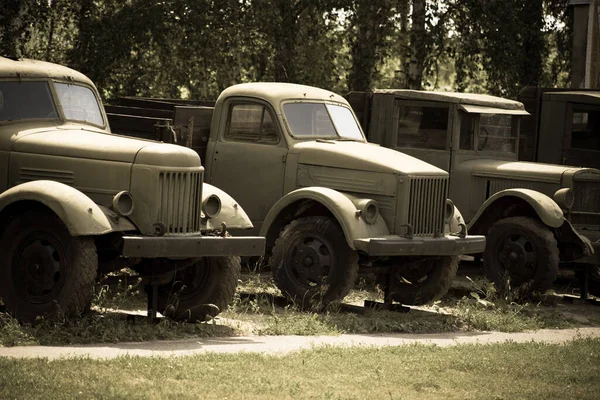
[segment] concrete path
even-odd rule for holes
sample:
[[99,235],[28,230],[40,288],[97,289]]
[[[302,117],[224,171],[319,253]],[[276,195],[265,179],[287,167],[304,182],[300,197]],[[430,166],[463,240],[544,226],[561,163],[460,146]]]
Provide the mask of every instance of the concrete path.
[[283,354],[294,351],[322,346],[395,346],[419,343],[446,346],[464,344],[481,344],[511,341],[516,342],[535,342],[561,343],[578,338],[600,338],[600,328],[580,328],[578,329],[550,330],[541,330],[533,332],[517,333],[479,332],[428,334],[423,335],[411,334],[361,335],[356,334],[335,336],[260,336],[186,339],[182,340],[89,345],[55,346],[25,346],[0,348],[0,357],[27,358],[41,358],[55,359],[73,357],[87,357],[96,359],[113,358],[121,356],[185,356],[210,352],[224,353],[245,352],[252,352],[268,354]]

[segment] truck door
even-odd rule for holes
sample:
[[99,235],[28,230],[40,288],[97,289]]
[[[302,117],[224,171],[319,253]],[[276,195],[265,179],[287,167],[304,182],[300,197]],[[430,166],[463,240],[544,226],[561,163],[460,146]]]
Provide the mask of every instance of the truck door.
[[250,99],[228,99],[223,106],[223,113],[217,136],[210,140],[215,140],[214,151],[207,153],[211,156],[208,182],[220,188],[237,200],[254,224],[254,231],[258,231],[271,207],[282,197],[286,157],[288,150],[287,144],[282,135],[274,113],[266,103]]

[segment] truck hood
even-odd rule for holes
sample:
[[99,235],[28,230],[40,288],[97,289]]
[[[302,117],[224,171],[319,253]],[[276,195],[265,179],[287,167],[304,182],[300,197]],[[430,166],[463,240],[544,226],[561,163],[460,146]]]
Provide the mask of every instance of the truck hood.
[[448,176],[445,171],[425,162],[401,152],[370,143],[360,142],[324,140],[295,143],[290,152],[291,154],[298,153],[298,163],[306,164],[384,173],[395,173],[403,175],[431,175]]
[[46,130],[36,131],[18,138],[13,142],[12,151],[23,153],[41,154],[77,158],[132,163],[178,167],[200,166],[199,156],[191,150],[181,146],[171,145],[153,141],[143,140],[81,128],[71,127],[60,127]]
[[496,160],[488,159],[478,159],[464,162],[459,165],[457,170],[469,171],[475,176],[510,179],[560,184],[564,174],[573,174],[588,171],[600,172],[591,168],[582,168],[552,164]]

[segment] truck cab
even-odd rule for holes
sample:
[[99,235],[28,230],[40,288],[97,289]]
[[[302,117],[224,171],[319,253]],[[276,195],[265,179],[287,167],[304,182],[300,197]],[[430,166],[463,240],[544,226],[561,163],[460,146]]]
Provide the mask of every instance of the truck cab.
[[224,308],[233,297],[240,268],[239,256],[263,255],[265,239],[258,237],[228,237],[226,227],[251,228],[251,222],[241,207],[224,191],[203,182],[204,170],[198,154],[184,147],[112,134],[96,87],[85,75],[60,65],[33,60],[0,58],[0,296],[10,313],[20,320],[29,322],[38,317],[54,318],[60,315],[76,315],[90,305],[96,276],[126,267],[136,270],[152,290],[152,312],[160,311],[176,319],[201,320]]
[[549,288],[557,273],[560,264],[576,262],[597,265],[597,260],[593,257],[600,226],[600,203],[595,201],[600,183],[600,171],[592,168],[582,168],[518,161],[520,119],[527,114],[522,103],[496,97],[476,94],[385,89],[367,93],[351,93],[349,97],[368,133],[369,140],[414,156],[448,171],[450,175],[449,194],[466,219],[470,232],[487,235],[486,251],[482,255],[488,276],[502,288],[517,287],[524,285],[526,289],[543,291]]
[[519,154],[519,159],[524,160],[566,165],[600,168],[600,91],[589,89],[566,89],[525,87],[519,95],[519,101],[523,102],[526,109],[531,115],[524,118],[521,130],[521,135],[527,144]]

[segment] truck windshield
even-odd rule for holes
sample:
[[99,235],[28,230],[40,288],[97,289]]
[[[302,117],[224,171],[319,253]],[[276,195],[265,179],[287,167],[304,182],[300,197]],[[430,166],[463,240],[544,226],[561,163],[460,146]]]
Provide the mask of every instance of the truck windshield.
[[348,108],[338,105],[319,103],[288,103],[283,106],[285,116],[292,132],[293,136],[301,138],[317,137],[321,138],[344,139],[364,141],[362,133],[352,113]]
[[57,119],[58,115],[56,109],[51,93],[48,82],[42,81],[2,81],[0,84],[0,122],[33,119]]
[[516,146],[517,138],[516,129],[513,129],[513,116],[509,115],[493,114],[481,114],[480,119],[480,125],[478,143],[478,151],[484,151],[501,152],[516,153]]
[[71,84],[59,83],[55,83],[56,91],[66,119],[81,122],[85,122],[96,125],[103,126],[104,122],[97,99],[92,90],[87,87]]
[[477,124],[479,127],[477,137],[477,151],[482,152],[507,153],[516,154],[517,138],[517,116],[502,114],[486,114],[466,113],[461,111],[460,116],[460,150],[474,150],[475,143],[474,136],[477,130]]

